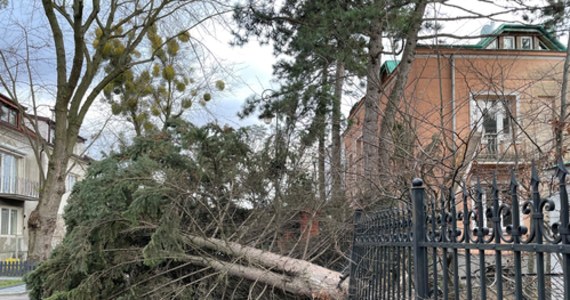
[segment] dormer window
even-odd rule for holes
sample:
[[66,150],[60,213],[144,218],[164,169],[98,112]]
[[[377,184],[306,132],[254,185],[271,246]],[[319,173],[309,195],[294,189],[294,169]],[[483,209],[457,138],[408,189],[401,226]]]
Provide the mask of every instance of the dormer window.
[[503,38],[503,49],[514,49],[515,43],[514,37],[512,36],[506,36],[504,37]]
[[482,38],[474,47],[480,49],[492,49],[515,50],[521,50],[525,51],[534,50],[566,51],[566,47],[546,30],[542,26],[534,25],[510,24],[504,24],[495,29],[493,24],[488,24],[482,27],[481,34]]
[[533,48],[533,44],[532,37],[528,36],[524,36],[522,37],[521,38],[521,49],[528,50],[534,49]]

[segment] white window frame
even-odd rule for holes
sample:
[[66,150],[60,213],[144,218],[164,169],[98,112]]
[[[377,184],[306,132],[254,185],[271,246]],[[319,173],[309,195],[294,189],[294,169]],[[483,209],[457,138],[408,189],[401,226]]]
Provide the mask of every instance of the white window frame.
[[[522,36],[521,38],[520,49],[527,50],[532,50],[534,49],[533,44],[533,38],[530,36]],[[524,48],[524,41],[527,40],[531,43],[529,43],[529,48]]]
[[[18,168],[19,158],[15,155],[8,153],[0,151],[0,193],[4,193],[13,194],[17,193]],[[8,158],[12,158],[12,164],[9,171],[10,173],[8,178],[5,172],[6,171],[5,167]]]
[[17,121],[18,119],[17,112],[14,108],[10,107],[6,104],[0,103],[0,122],[7,124],[8,124],[13,127],[17,127]]
[[[497,136],[505,132],[505,125],[502,121],[505,117],[507,113],[503,103],[499,103],[503,100],[476,100],[476,104],[478,111],[480,122],[479,120],[477,129],[480,133],[484,131],[484,123],[485,115],[494,115],[496,124],[496,130]],[[486,110],[488,112],[484,114]]]
[[[17,236],[21,236],[23,230],[22,225],[22,221],[23,217],[22,210],[21,208],[6,206],[0,206],[0,236],[5,237],[10,236],[12,237]],[[2,221],[3,216],[2,215],[2,210],[7,208],[8,212],[8,234],[2,234]],[[16,228],[14,233],[12,233],[12,212],[15,211],[16,213],[17,218],[16,223]]]
[[71,192],[73,188],[74,185],[78,182],[79,178],[79,176],[73,173],[68,173],[66,177],[65,186],[66,188],[66,192]]
[[[513,101],[511,100],[500,100],[503,99],[514,98],[515,103],[514,107],[515,111],[513,112],[515,121],[511,120],[511,122],[519,122],[520,98],[518,94],[514,93],[507,93],[500,95],[491,92],[484,91],[471,94],[470,101],[470,123],[471,129],[473,129],[480,133],[483,133],[483,110],[488,106],[490,102]],[[509,134],[505,134],[502,122],[497,122],[497,136],[498,142],[511,139],[510,127]],[[500,108],[497,112],[496,118],[502,120],[506,113],[503,103]],[[492,100],[488,98],[496,98],[496,100]],[[480,99],[485,98],[487,99]]]
[[[472,122],[471,127],[480,133],[484,134],[484,111],[493,107],[495,110],[495,117],[497,121],[496,128],[497,137],[504,138],[508,137],[504,132],[504,125],[502,121],[506,113],[506,112],[502,104],[498,103],[492,103],[495,101],[502,101],[500,100],[473,100],[471,105],[472,107],[471,113],[472,115]],[[500,105],[500,107],[495,107],[493,106]]]
[[50,126],[49,129],[49,140],[48,142],[52,144],[55,144],[55,128],[54,128]]
[[497,49],[498,47],[498,41],[499,40],[495,39],[494,40],[490,42],[486,48],[487,49]]
[[[515,40],[514,36],[504,36],[503,39],[503,49],[509,49],[507,50],[515,49],[516,47]],[[507,40],[510,40],[511,42],[511,47],[509,48],[506,47],[507,44],[506,43]]]

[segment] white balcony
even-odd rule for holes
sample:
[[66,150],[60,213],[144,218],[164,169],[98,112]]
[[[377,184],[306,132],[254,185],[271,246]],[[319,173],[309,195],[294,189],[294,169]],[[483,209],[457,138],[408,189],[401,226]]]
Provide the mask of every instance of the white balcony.
[[481,139],[480,146],[477,153],[476,159],[481,162],[511,162],[515,161],[516,155],[515,148],[511,140],[505,138],[501,134],[493,133],[484,133]]
[[33,201],[38,199],[39,195],[39,182],[19,177],[7,176],[0,176],[0,197],[18,200],[29,201]]

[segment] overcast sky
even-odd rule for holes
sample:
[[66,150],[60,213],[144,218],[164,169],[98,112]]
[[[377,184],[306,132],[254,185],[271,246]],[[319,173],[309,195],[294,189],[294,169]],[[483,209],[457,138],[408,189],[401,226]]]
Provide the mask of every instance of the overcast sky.
[[[260,46],[255,40],[242,47],[233,47],[229,45],[232,38],[227,26],[216,26],[212,23],[205,23],[205,28],[191,32],[192,36],[200,40],[207,49],[208,55],[208,64],[217,65],[220,78],[226,82],[226,90],[220,93],[216,93],[211,101],[203,108],[197,106],[189,115],[191,121],[200,124],[212,121],[233,126],[240,126],[260,123],[255,117],[244,120],[240,120],[237,116],[245,99],[253,95],[260,96],[265,89],[277,89],[279,84],[271,81],[272,77],[272,65],[276,60],[272,53],[272,46]],[[49,43],[49,39],[42,33],[45,28],[45,22],[37,1],[10,1],[10,7],[0,13],[0,41],[5,45],[22,40],[9,34],[19,29],[9,24],[15,21],[23,24],[34,22],[36,27],[27,32],[33,36],[37,44],[41,45],[42,41]],[[477,20],[467,20],[443,24],[443,32],[459,35],[477,35],[485,24],[490,23],[487,18]],[[101,127],[110,114],[107,104],[98,102],[94,107],[82,131],[88,138]],[[490,13],[499,9],[497,4],[483,3],[473,0],[453,0],[451,4],[482,13]],[[457,9],[437,5],[431,7],[428,14],[433,15],[436,10],[441,17],[453,17],[466,14]],[[354,103],[360,98],[357,96],[344,98],[342,111],[346,115]],[[54,78],[53,74],[43,74],[55,68],[49,64],[34,70],[44,78]],[[496,24],[506,21],[514,21],[521,20],[521,16],[503,15],[497,17]],[[447,41],[454,44],[476,43],[477,40]],[[50,85],[45,83],[47,99],[52,97],[48,91]],[[118,130],[114,130],[107,138],[110,142]],[[231,15],[227,14],[226,19],[230,22]]]

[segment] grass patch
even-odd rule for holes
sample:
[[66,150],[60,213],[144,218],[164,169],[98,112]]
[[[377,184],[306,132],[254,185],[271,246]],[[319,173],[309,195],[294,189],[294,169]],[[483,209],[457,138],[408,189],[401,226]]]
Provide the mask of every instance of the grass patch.
[[4,288],[14,286],[19,285],[24,283],[23,280],[15,279],[17,280],[0,280],[0,288]]

